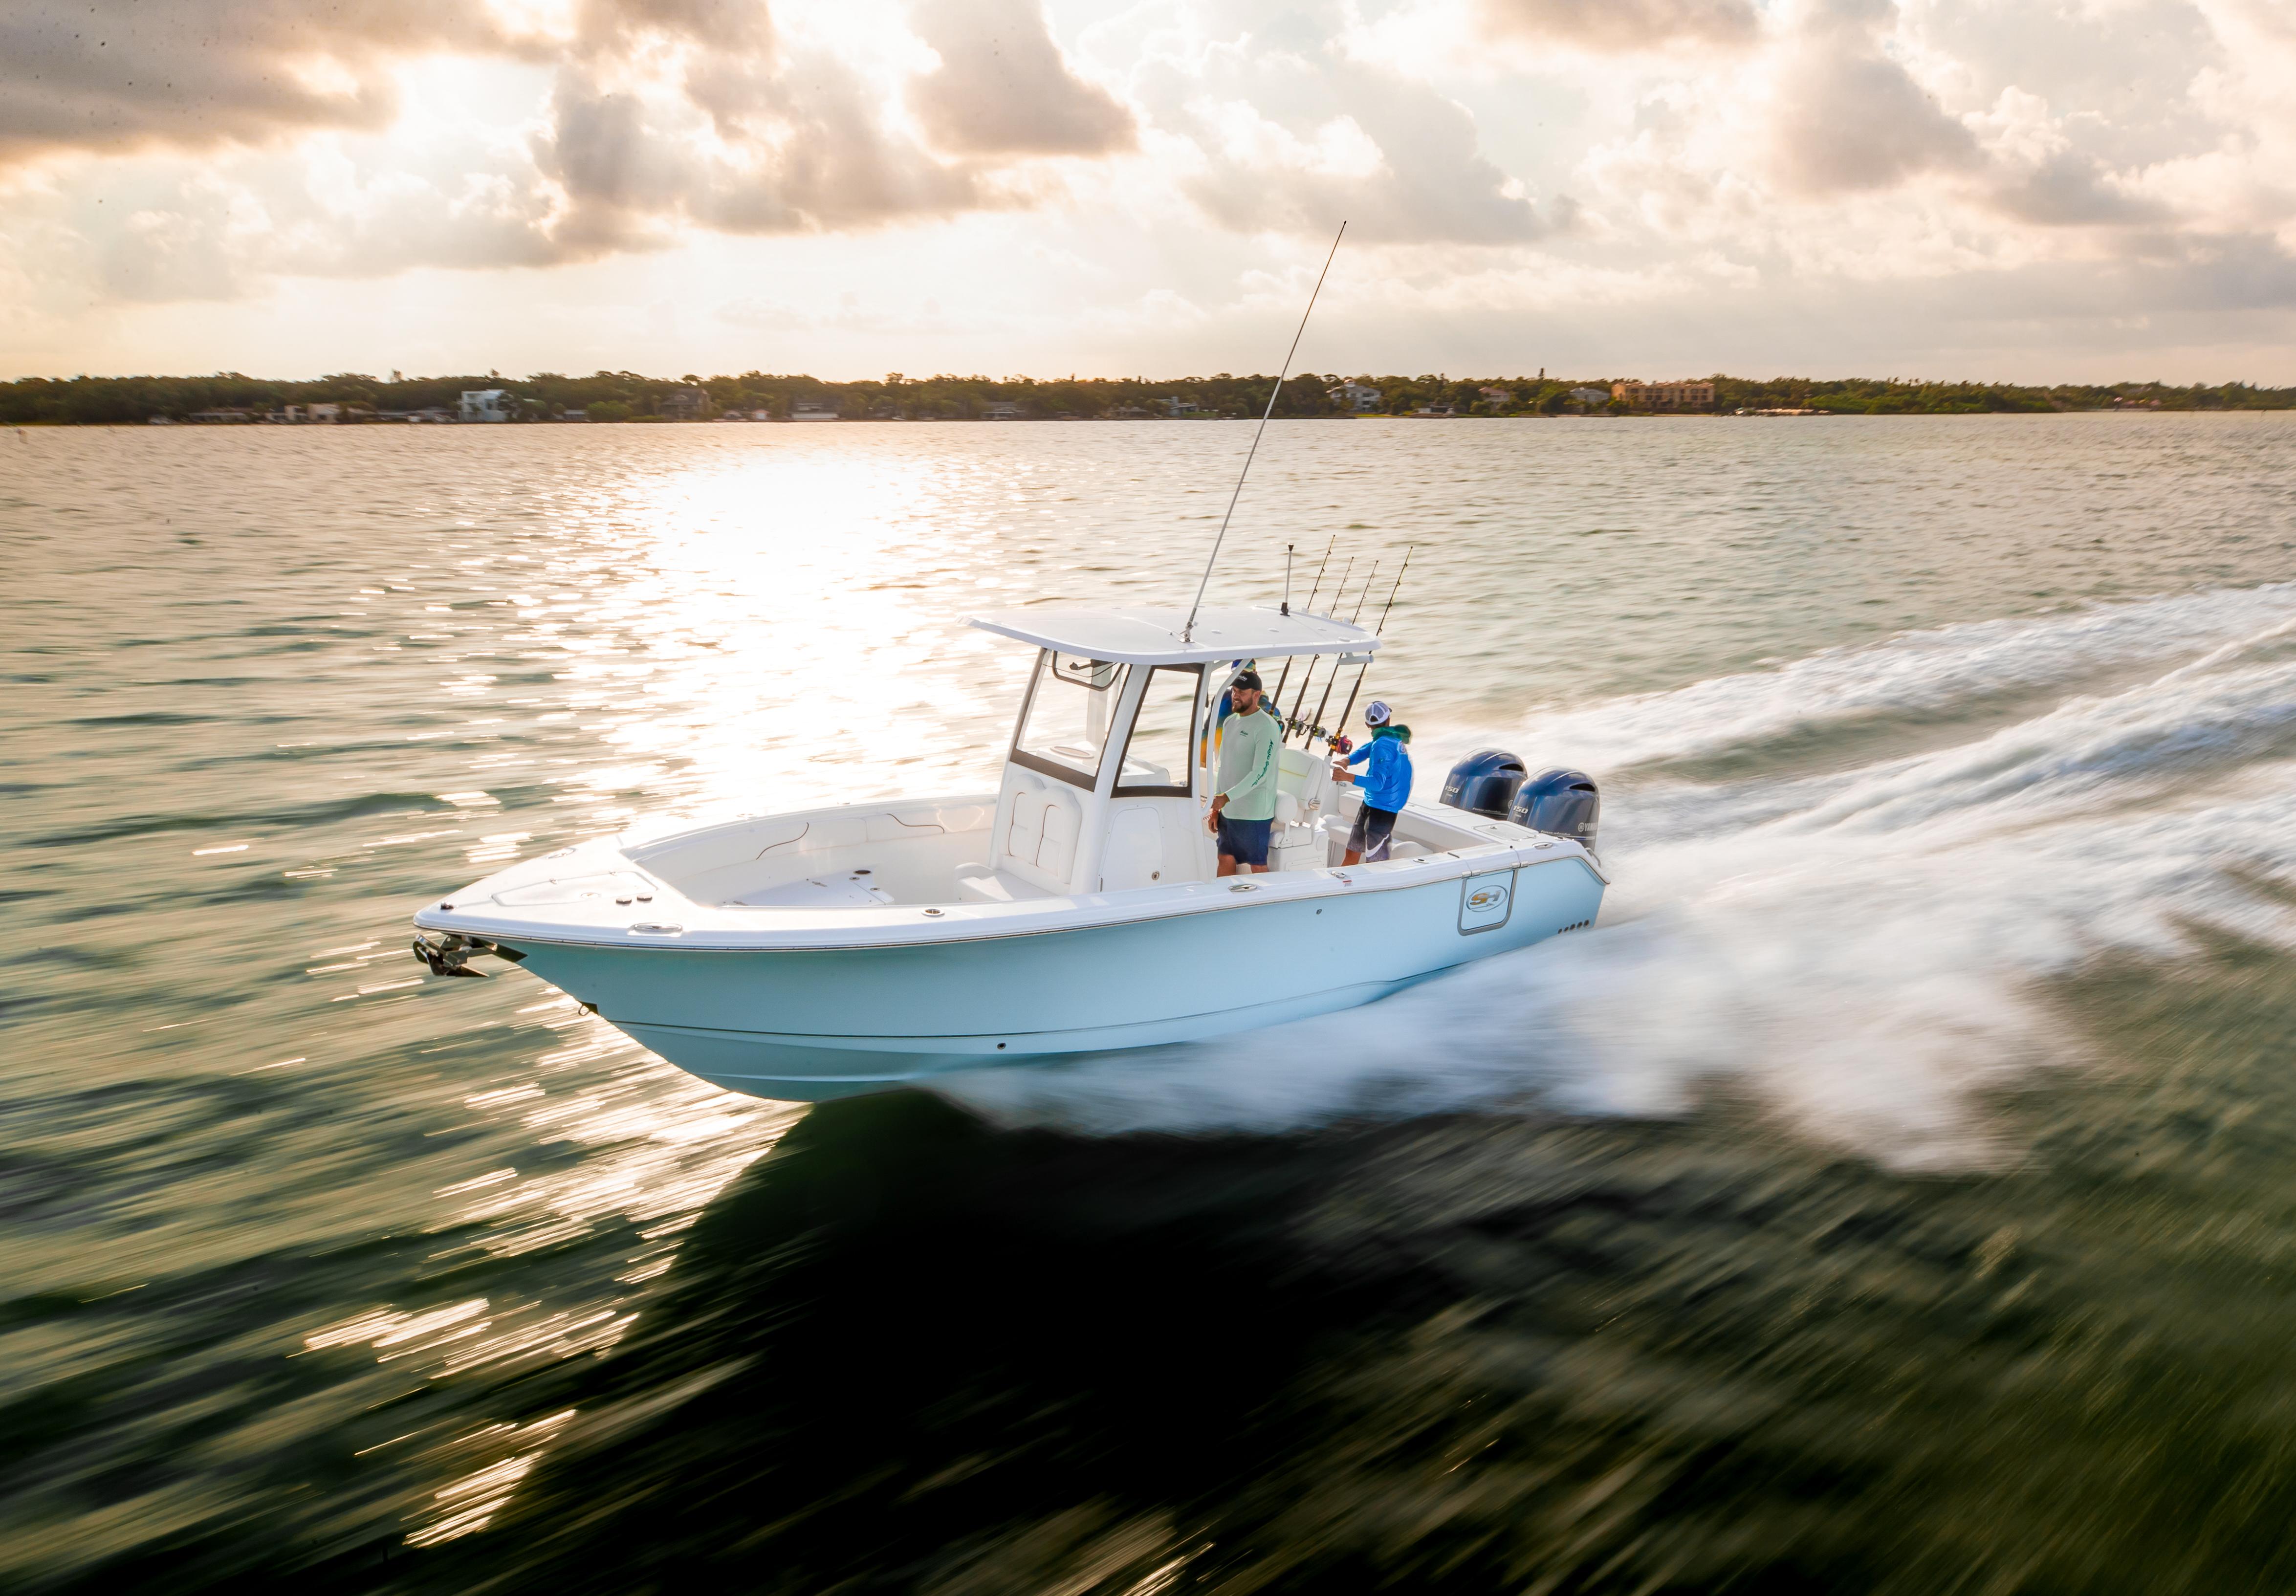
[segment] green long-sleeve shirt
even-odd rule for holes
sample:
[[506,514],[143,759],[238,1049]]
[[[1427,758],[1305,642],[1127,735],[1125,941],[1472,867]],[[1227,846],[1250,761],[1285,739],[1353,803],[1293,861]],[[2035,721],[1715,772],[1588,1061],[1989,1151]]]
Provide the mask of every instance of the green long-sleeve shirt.
[[1218,794],[1227,798],[1222,813],[1234,820],[1254,821],[1273,819],[1275,812],[1279,774],[1277,727],[1275,719],[1261,709],[1250,713],[1232,715],[1222,724]]

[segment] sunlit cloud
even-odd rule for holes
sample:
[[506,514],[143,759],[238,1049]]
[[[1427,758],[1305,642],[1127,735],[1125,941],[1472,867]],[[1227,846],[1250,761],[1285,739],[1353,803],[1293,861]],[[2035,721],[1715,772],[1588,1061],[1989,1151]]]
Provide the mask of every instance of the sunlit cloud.
[[385,367],[428,356],[472,368],[1134,370],[1250,364],[1271,280],[1289,286],[1344,217],[1352,240],[1321,314],[1333,365],[1677,371],[1886,361],[1890,370],[2075,375],[2291,376],[2296,352],[2296,23],[2278,0],[2083,0],[2047,10],[1973,0],[857,0],[832,8],[748,0],[348,0],[341,5],[97,3],[0,18],[0,355],[13,370]]

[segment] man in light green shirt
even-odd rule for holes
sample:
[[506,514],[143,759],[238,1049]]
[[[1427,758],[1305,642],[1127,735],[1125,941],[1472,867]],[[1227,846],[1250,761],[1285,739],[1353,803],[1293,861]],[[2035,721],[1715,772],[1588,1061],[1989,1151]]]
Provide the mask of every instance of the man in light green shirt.
[[1255,670],[1246,669],[1238,675],[1229,688],[1233,713],[1220,724],[1221,753],[1217,789],[1212,799],[1210,826],[1218,841],[1218,876],[1266,871],[1271,826],[1275,813],[1279,773],[1277,723],[1261,708],[1262,683]]

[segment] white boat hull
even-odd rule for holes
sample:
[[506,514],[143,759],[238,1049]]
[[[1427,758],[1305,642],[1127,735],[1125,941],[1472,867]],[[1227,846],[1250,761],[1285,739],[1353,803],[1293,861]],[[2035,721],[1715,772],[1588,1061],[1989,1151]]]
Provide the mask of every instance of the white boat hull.
[[[1462,964],[1592,922],[1604,884],[1589,858],[1574,848],[1526,864],[1496,860],[1472,873],[1383,884],[1383,867],[1321,876],[1320,890],[1267,875],[1228,885],[1197,911],[1082,926],[896,945],[798,949],[610,945],[514,939],[527,967],[679,1067],[726,1089],[780,1100],[814,1101],[898,1085],[944,1072],[1064,1055],[1184,1042],[1357,1006]],[[1237,903],[1236,888],[1267,896]]]

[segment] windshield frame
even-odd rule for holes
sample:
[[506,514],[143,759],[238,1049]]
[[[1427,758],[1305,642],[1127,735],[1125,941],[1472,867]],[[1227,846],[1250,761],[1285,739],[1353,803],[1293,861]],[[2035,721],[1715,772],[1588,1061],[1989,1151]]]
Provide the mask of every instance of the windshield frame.
[[[1112,796],[1128,797],[1192,797],[1196,766],[1196,742],[1203,716],[1204,665],[1160,663],[1146,667],[1118,759]],[[1128,782],[1124,766],[1148,703],[1147,694],[1155,690],[1156,674],[1166,671],[1193,677],[1182,765],[1183,781],[1175,785]]]
[[[1058,662],[1067,652],[1041,648],[1009,743],[1008,760],[1025,768],[1090,791],[1096,790],[1101,774],[1106,768],[1113,735],[1103,735],[1095,762],[1091,771],[1023,749],[1021,741],[1028,729],[1038,693],[1049,676],[1057,679],[1063,690],[1107,693],[1109,731],[1112,733],[1130,682],[1132,667],[1128,664],[1096,660],[1088,662],[1115,673],[1106,687],[1095,687],[1058,669]],[[1124,736],[1128,745],[1130,726],[1127,725]]]

